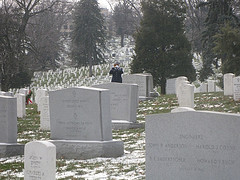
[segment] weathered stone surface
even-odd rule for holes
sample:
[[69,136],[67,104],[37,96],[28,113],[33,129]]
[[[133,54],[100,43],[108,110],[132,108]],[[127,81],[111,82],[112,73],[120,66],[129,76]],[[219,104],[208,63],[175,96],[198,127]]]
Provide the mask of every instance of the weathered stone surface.
[[146,117],[146,180],[172,180],[176,179],[187,180],[201,180],[205,179],[212,180],[235,180],[240,178],[240,137],[240,115],[236,114],[212,112],[200,111],[186,111],[188,112],[171,113],[151,115]]

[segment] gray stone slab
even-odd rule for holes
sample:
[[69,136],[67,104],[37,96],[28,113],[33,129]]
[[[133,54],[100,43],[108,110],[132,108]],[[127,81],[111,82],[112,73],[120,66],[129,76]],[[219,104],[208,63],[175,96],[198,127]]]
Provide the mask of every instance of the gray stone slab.
[[127,122],[131,123],[136,123],[136,116],[138,104],[138,87],[136,84],[116,83],[107,83],[105,84],[101,84],[93,86],[95,87],[102,88],[111,90],[110,91],[110,104],[112,124],[115,120],[129,121]]
[[53,143],[56,147],[57,151],[57,158],[72,159],[87,159],[99,157],[118,157],[123,155],[124,153],[124,146],[122,141],[117,141],[113,140],[109,141],[85,141],[65,140],[50,140],[49,142]]
[[139,128],[144,127],[144,124],[141,124],[136,121],[136,116],[139,98],[138,95],[138,86],[137,84],[117,83],[106,83],[104,84],[95,85],[94,87],[102,88],[111,90],[110,91],[110,102],[112,125],[113,129],[126,129]]
[[112,126],[110,112],[110,95],[109,90],[105,89],[95,88],[80,87],[78,88],[71,88],[49,92],[51,135],[51,141],[56,147],[58,158],[73,159],[86,159],[98,157],[118,157],[124,155],[124,147],[122,141],[112,141]]
[[171,78],[173,79],[167,79],[166,86],[166,94],[176,94],[176,78]]
[[144,100],[144,98],[151,98],[159,96],[157,95],[159,94],[155,92],[153,88],[153,78],[151,74],[145,73],[139,73],[137,74],[133,74],[123,75],[123,83],[137,84],[139,86],[138,90],[138,94],[141,99]]
[[23,155],[24,153],[24,146],[23,144],[13,143],[0,143],[0,158],[7,157],[15,156],[19,155]]
[[110,112],[110,99],[109,90],[96,88],[78,87],[80,88],[71,88],[54,91],[49,92],[50,123],[51,133],[51,139],[56,140],[76,140],[103,141],[112,140],[112,132]]
[[149,180],[202,180],[237,180],[240,176],[240,130],[240,115],[236,114],[212,112],[200,111],[189,111],[187,112],[171,113],[152,115],[146,116],[146,179]]
[[0,143],[16,143],[17,141],[17,99],[13,97],[5,96],[0,96]]
[[143,128],[145,124],[144,123],[132,122],[121,120],[113,120],[112,123],[112,127],[114,130],[125,129],[130,129]]

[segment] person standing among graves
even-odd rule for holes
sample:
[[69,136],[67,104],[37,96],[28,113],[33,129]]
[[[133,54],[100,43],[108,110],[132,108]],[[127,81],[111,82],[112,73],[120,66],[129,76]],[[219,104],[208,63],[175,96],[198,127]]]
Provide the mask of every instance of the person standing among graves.
[[123,69],[119,66],[120,64],[121,63],[118,62],[114,63],[114,68],[113,66],[109,73],[111,76],[112,74],[112,78],[111,82],[115,82],[122,83],[122,79]]

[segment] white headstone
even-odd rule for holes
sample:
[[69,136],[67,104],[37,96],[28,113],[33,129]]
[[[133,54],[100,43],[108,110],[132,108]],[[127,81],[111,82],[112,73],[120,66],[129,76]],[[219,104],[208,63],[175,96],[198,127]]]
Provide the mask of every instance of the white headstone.
[[38,102],[37,106],[38,104],[38,111],[41,112],[45,103],[45,97],[49,97],[50,96],[45,96],[45,94],[41,94],[43,95],[39,96]]
[[26,115],[26,96],[23,94],[16,94],[17,102],[17,117],[22,118]]
[[40,129],[45,130],[50,130],[50,121],[49,106],[49,96],[44,96],[46,97],[42,97],[40,100],[41,104],[40,102],[41,105],[40,118]]
[[41,97],[46,96],[48,96],[48,92],[47,89],[39,89],[36,91],[35,100],[36,104],[39,104],[39,102],[41,98]]
[[188,112],[171,113],[151,115],[146,117],[146,180],[172,180],[176,179],[183,180],[232,180],[239,179],[240,175],[240,130],[240,115],[227,113],[192,111],[186,111]]
[[47,141],[32,141],[34,142],[30,142],[25,145],[24,160],[24,180],[52,180],[56,179],[55,175],[56,173],[56,149],[55,145]]
[[185,107],[194,108],[194,86],[190,84],[187,84],[190,82],[186,81],[185,82],[181,82],[183,83],[179,85],[178,90],[178,102],[180,107]]
[[179,76],[181,77],[177,77],[175,81],[176,95],[178,98],[179,89],[181,84],[185,82],[188,82],[189,83],[187,79],[187,77],[183,76]]
[[208,86],[208,92],[216,92],[216,84],[215,80],[207,80]]
[[171,78],[173,79],[167,79],[166,86],[166,94],[176,94],[176,78]]
[[232,96],[233,94],[233,79],[235,76],[235,75],[231,73],[226,73],[228,74],[224,74],[224,95],[228,95]]
[[234,77],[233,80],[233,97],[235,101],[240,101],[240,76],[236,76],[238,77]]
[[200,86],[200,92],[203,93],[208,92],[208,87],[207,83],[205,83],[203,82]]

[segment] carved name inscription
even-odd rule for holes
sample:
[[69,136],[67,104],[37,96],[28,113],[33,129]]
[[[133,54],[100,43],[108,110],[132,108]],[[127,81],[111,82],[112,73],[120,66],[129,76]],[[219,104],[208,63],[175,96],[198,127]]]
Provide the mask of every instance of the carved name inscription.
[[30,142],[25,145],[24,156],[24,179],[29,180],[45,180],[49,179],[54,180],[55,178],[56,158],[56,147],[51,143],[47,141],[34,141]]
[[26,169],[25,172],[30,179],[40,179],[38,180],[44,179],[44,172],[42,170],[42,157],[40,156],[34,155],[32,155],[28,157],[29,167],[31,169]]
[[[147,143],[146,148],[150,150],[164,152],[167,154],[176,154],[173,152],[180,152],[177,154],[183,154],[187,155],[187,151],[191,151],[198,152],[199,156],[196,156],[194,160],[188,156],[181,156],[183,157],[178,156],[174,157],[174,156],[153,155],[149,156],[149,161],[153,161],[157,163],[183,163],[179,166],[179,170],[183,171],[187,170],[187,171],[199,169],[202,171],[208,170],[200,166],[206,166],[208,165],[215,168],[224,168],[227,166],[231,166],[235,164],[235,159],[226,159],[220,158],[222,153],[236,153],[237,149],[239,152],[239,148],[234,144],[231,145],[227,144],[205,144],[208,142],[208,138],[202,134],[181,134],[176,138],[174,143]],[[220,157],[217,158],[207,158],[204,156],[202,157],[200,156],[205,153],[212,153]],[[197,166],[193,168],[188,167],[188,163],[193,162]],[[183,167],[182,164],[185,164],[186,167]],[[158,153],[161,154],[163,153]]]
[[233,78],[233,84],[234,98],[235,101],[240,101],[240,76]]

